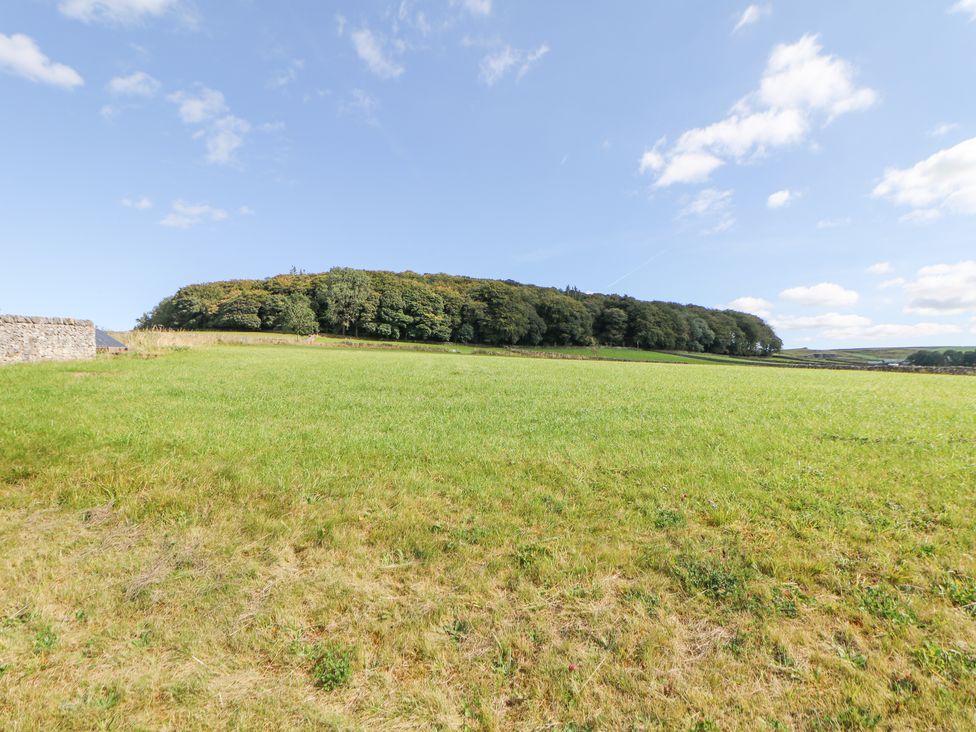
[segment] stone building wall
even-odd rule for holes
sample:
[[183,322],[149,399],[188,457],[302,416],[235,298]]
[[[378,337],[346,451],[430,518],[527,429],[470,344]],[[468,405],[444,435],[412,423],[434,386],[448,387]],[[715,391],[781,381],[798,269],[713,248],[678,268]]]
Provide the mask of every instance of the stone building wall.
[[63,318],[53,318],[0,315],[0,364],[21,362],[79,360],[94,359],[96,354],[94,325],[92,321]]

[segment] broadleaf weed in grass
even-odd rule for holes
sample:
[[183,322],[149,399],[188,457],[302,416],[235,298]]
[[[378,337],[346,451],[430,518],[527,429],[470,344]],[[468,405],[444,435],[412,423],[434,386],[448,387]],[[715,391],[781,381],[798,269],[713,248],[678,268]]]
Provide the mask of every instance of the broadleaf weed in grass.
[[835,647],[838,657],[860,670],[865,670],[868,664],[868,660],[866,656],[852,648],[838,643]]
[[33,644],[35,653],[43,653],[51,651],[58,643],[58,637],[50,625],[45,625],[36,632],[34,637]]
[[656,615],[660,603],[660,599],[656,594],[637,588],[629,588],[623,592],[622,596],[624,600],[638,605],[650,616]]
[[917,620],[915,613],[899,597],[889,590],[880,586],[867,586],[861,589],[859,600],[861,607],[872,615],[895,624],[902,625],[916,624]]
[[496,640],[495,652],[492,662],[492,666],[495,671],[506,677],[512,676],[517,667],[517,662],[514,656],[512,647],[509,644]]
[[712,559],[697,559],[683,554],[675,560],[671,567],[672,574],[678,579],[685,591],[691,594],[702,594],[716,601],[741,601],[745,596],[747,581],[747,572],[740,568],[730,568],[725,563]]
[[943,576],[935,588],[936,593],[943,597],[953,606],[961,609],[970,615],[976,618],[976,579],[954,571],[948,571]]
[[664,529],[683,526],[685,522],[684,516],[680,513],[671,509],[661,508],[655,513],[653,520],[654,527],[658,529]]
[[889,682],[889,688],[894,692],[901,695],[911,696],[917,694],[919,690],[916,682],[909,676],[893,676]]
[[958,682],[962,677],[976,674],[976,654],[956,648],[945,648],[929,640],[925,640],[912,654],[912,658],[917,665],[924,670],[953,682]]
[[810,729],[819,732],[832,732],[836,730],[867,730],[876,729],[883,721],[882,715],[848,700],[845,706],[838,713],[831,715],[817,715],[810,725]]
[[330,691],[345,685],[350,680],[352,673],[352,663],[353,651],[352,647],[339,643],[333,642],[316,648],[314,661],[311,668],[311,673],[316,686],[326,691]]
[[105,711],[109,710],[118,705],[122,697],[122,691],[116,686],[102,687],[96,692],[90,695],[90,704],[96,708]]
[[471,630],[471,626],[468,621],[461,619],[455,619],[444,628],[445,632],[457,643],[459,644],[467,637]]

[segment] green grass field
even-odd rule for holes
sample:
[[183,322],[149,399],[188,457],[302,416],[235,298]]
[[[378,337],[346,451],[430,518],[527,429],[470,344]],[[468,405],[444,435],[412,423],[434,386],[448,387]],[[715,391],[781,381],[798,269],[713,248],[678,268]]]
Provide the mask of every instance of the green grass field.
[[976,379],[952,376],[519,358],[280,345],[205,345],[78,363],[0,368],[0,727],[7,729],[601,729],[967,729],[976,722]]

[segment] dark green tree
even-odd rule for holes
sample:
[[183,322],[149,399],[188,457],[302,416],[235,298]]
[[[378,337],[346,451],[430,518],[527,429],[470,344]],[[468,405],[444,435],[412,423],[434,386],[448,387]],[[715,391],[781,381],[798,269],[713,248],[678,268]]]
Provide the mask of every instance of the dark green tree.
[[345,336],[351,327],[354,335],[358,336],[360,328],[374,319],[379,297],[372,288],[369,275],[362,271],[345,268],[333,268],[315,286],[314,295],[319,307],[322,323]]
[[275,325],[275,329],[281,332],[292,333],[302,336],[309,336],[319,332],[319,323],[315,312],[312,308],[310,299],[302,293],[294,293],[286,297],[278,315]]

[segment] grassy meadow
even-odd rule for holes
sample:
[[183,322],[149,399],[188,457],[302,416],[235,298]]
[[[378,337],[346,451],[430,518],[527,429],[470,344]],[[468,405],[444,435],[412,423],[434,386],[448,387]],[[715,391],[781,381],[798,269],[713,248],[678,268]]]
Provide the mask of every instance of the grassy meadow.
[[953,376],[478,356],[462,353],[310,347],[287,337],[280,344],[144,343],[137,353],[85,363],[21,365],[0,368],[0,729],[610,730],[627,729],[966,729],[976,725],[976,378]]

